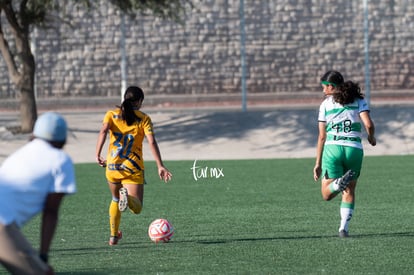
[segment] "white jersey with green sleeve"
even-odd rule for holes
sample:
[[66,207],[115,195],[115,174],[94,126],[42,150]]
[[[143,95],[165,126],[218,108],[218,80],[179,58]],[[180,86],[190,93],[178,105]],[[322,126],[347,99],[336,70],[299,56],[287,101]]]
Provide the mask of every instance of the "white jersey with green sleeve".
[[359,113],[366,111],[369,111],[369,107],[367,103],[364,99],[357,99],[352,103],[344,105],[344,106],[334,101],[333,97],[329,95],[322,103],[319,110],[318,121],[326,123],[327,138],[325,144],[331,144],[355,147],[362,149],[362,144],[361,142],[363,125],[360,119]]

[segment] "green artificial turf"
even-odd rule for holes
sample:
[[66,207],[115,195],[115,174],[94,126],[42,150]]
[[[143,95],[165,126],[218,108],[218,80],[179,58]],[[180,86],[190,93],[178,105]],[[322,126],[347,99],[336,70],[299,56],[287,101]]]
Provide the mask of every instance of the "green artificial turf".
[[[147,162],[146,176],[148,183],[145,187],[144,208],[140,216],[127,212],[122,217],[121,228],[124,235],[118,246],[110,247],[107,242],[109,237],[108,208],[111,198],[104,176],[104,170],[95,164],[77,164],[78,194],[66,198],[60,212],[60,221],[50,254],[50,261],[58,274],[414,274],[413,252],[414,244],[414,205],[412,192],[414,175],[414,156],[389,156],[384,157],[366,157],[356,192],[356,207],[350,227],[351,238],[341,239],[337,237],[339,221],[339,197],[329,202],[323,201],[320,194],[320,182],[313,182],[313,159],[235,160],[197,161],[196,178],[193,173],[194,161],[169,161],[165,163],[173,173],[173,180],[167,185],[158,179],[154,162]],[[173,225],[176,231],[170,243],[153,244],[147,236],[148,225],[156,218],[167,218]],[[24,230],[31,242],[38,246],[39,218],[27,225]]]

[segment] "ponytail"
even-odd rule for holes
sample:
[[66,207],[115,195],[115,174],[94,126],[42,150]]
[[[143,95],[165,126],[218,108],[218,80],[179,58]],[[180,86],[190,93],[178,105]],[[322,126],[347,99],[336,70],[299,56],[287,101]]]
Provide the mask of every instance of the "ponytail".
[[358,83],[355,83],[351,81],[347,81],[342,84],[337,86],[333,95],[333,97],[334,101],[339,103],[343,105],[349,104],[355,101],[355,99],[363,99],[364,95],[362,94],[361,89]]
[[135,109],[134,105],[139,101],[143,101],[144,99],[144,94],[141,88],[140,88],[136,86],[132,86],[128,87],[124,95],[124,100],[121,105],[120,108],[122,113],[122,117],[126,122],[129,127],[135,123],[140,121],[140,119],[135,113]]

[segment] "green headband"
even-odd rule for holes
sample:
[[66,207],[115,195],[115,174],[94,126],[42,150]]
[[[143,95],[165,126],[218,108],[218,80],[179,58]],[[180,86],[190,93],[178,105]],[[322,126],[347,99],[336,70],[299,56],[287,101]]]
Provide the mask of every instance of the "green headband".
[[325,81],[321,81],[321,84],[327,85],[331,85],[335,87],[336,87],[336,84],[335,84],[331,82]]

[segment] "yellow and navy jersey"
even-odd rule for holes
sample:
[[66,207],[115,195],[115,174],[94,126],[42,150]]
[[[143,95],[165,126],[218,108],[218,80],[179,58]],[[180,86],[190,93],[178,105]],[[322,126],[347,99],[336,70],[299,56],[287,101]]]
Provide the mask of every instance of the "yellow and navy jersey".
[[136,110],[135,113],[140,120],[132,125],[128,126],[125,120],[122,119],[121,109],[114,109],[116,110],[111,110],[106,113],[104,118],[103,123],[108,123],[110,131],[110,137],[107,158],[107,169],[127,172],[133,174],[140,170],[144,170],[144,166],[142,149],[144,136],[148,134],[153,134],[153,125],[150,117],[141,111]]

